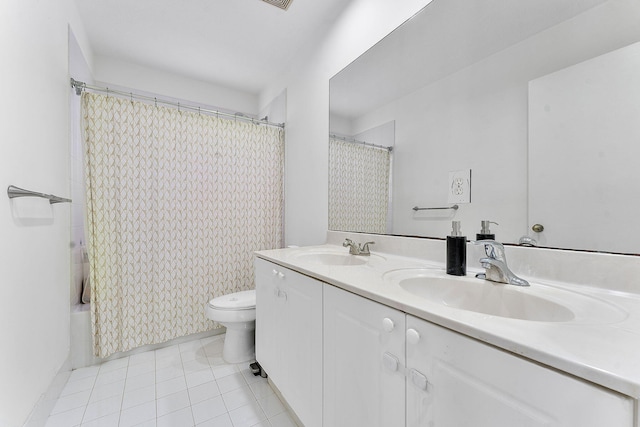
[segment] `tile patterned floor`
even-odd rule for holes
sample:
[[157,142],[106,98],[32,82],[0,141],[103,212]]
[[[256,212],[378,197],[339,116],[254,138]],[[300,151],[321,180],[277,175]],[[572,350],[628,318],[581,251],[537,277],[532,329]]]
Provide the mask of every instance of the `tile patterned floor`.
[[234,365],[225,363],[221,357],[224,335],[217,336],[196,340],[107,362],[100,365],[74,370],[47,420],[46,427],[292,427],[296,425],[265,379],[252,375],[247,364]]

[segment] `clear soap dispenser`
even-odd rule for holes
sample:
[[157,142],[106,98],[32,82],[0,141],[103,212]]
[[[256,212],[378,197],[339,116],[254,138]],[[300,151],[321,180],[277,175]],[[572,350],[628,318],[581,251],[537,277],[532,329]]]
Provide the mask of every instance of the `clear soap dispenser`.
[[466,275],[466,236],[463,236],[461,232],[460,221],[452,221],[452,232],[450,236],[447,236],[446,245],[447,243],[446,273],[448,274],[458,276],[462,276]]

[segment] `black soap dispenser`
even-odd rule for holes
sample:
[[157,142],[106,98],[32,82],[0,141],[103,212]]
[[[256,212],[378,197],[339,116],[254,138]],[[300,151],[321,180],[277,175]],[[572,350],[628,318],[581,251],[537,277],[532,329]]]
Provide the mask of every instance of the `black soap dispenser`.
[[481,223],[481,232],[476,234],[476,240],[495,240],[495,234],[491,233],[489,228],[491,223],[498,225],[500,225],[497,223],[492,221],[486,220],[482,220]]
[[450,236],[447,236],[447,242],[446,274],[460,276],[466,275],[466,236],[462,236],[460,225],[460,221],[452,221],[452,232]]

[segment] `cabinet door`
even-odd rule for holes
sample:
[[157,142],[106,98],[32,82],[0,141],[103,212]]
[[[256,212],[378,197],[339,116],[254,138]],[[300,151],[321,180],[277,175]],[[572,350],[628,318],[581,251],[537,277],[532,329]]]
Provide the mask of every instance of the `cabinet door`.
[[255,262],[256,282],[256,359],[267,373],[274,384],[305,426],[314,427],[322,425],[322,282],[267,261],[257,258]]
[[632,426],[633,420],[632,399],[531,362],[499,349],[411,316],[407,316],[407,427],[427,426],[450,427],[468,426],[481,427],[518,426],[567,426],[571,427]]
[[282,387],[280,391],[300,420],[307,427],[318,427],[322,425],[322,302],[323,283],[288,269],[282,269],[284,276],[282,280],[284,284],[280,299],[284,301],[282,309],[283,321],[280,333]]
[[324,293],[324,427],[389,427],[404,426],[405,403],[404,354],[404,329],[405,317],[404,313],[325,284]]

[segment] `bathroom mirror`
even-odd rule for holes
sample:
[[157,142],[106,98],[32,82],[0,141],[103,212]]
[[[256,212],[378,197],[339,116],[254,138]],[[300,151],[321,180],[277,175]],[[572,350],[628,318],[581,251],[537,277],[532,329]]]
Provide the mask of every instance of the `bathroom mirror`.
[[[592,98],[562,99],[564,95],[584,94],[584,86],[600,78],[578,73],[575,69],[599,70],[611,55],[618,61],[627,62],[617,51],[640,41],[640,3],[635,0],[476,0],[435,0],[330,80],[330,134],[369,143],[361,137],[387,123],[394,122],[388,198],[385,234],[442,237],[450,233],[452,219],[462,221],[463,234],[472,239],[480,230],[480,220],[496,221],[491,230],[499,241],[514,243],[527,234],[541,246],[624,253],[640,253],[640,243],[632,243],[640,228],[634,228],[633,220],[640,214],[640,203],[634,203],[640,184],[621,186],[621,182],[635,182],[631,169],[619,163],[629,147],[618,141],[620,121],[625,119],[631,130],[640,123],[633,99],[640,99],[640,90],[631,77],[626,91],[617,89],[614,98],[602,101],[611,88],[602,84]],[[456,202],[458,209],[452,209],[450,172],[470,172],[470,203]],[[560,116],[560,110],[574,112],[573,106],[592,102],[607,106],[611,114],[603,115],[593,127],[598,109],[583,108],[589,114]],[[340,226],[330,219],[330,229],[364,232],[358,225]],[[611,238],[611,229],[623,229],[626,245],[616,244],[622,238]],[[554,98],[545,98],[540,89],[551,85]],[[621,228],[619,215],[612,215],[612,210],[623,212],[628,219]],[[571,126],[574,130],[554,139],[548,138]],[[565,89],[561,80],[574,79],[574,87]],[[574,153],[590,151],[589,163]],[[544,232],[532,231],[533,224],[543,224]],[[597,139],[586,141],[597,127]],[[551,121],[540,120],[553,111]],[[335,170],[330,160],[330,181]],[[446,209],[413,210],[414,207]],[[593,209],[606,203],[609,209]],[[605,117],[618,119],[606,124]],[[600,171],[594,179],[589,171]],[[630,102],[618,102],[622,95]],[[630,173],[621,176],[620,168]]]

